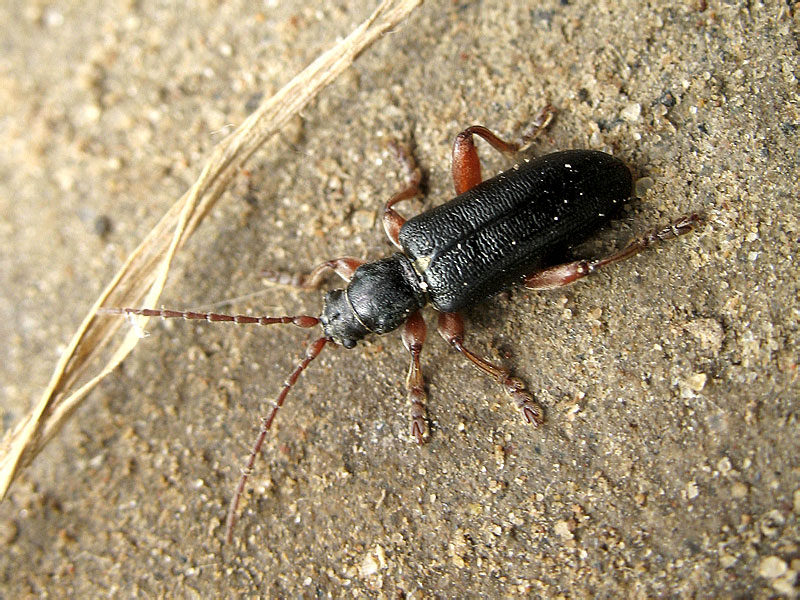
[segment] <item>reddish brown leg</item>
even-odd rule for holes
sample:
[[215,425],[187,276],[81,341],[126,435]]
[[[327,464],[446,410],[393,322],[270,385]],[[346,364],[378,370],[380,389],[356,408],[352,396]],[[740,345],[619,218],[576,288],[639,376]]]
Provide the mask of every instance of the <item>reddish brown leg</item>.
[[420,312],[416,312],[409,317],[404,326],[402,337],[403,342],[406,348],[411,354],[411,360],[406,381],[406,386],[411,407],[411,433],[419,444],[424,443],[429,437],[425,406],[427,399],[423,378],[420,367],[420,356],[426,336],[426,325]]
[[384,229],[389,239],[396,247],[401,248],[398,240],[399,232],[406,219],[392,208],[396,203],[413,198],[421,194],[420,187],[421,173],[413,158],[406,148],[393,141],[390,146],[406,169],[406,187],[391,197],[385,206],[383,220]]
[[318,289],[328,272],[332,270],[345,281],[349,281],[357,268],[366,261],[350,257],[343,257],[326,261],[318,265],[309,274],[292,274],[274,271],[262,271],[261,276],[268,282],[279,285],[283,285],[308,290]]
[[534,139],[549,125],[555,113],[555,109],[548,105],[541,110],[534,119],[531,128],[522,135],[520,139],[512,142],[505,141],[483,126],[472,126],[460,133],[456,138],[453,145],[451,166],[456,194],[460,194],[479,184],[482,180],[480,160],[478,156],[473,137],[475,135],[480,136],[494,148],[503,154],[510,155],[514,154]]
[[525,278],[525,287],[534,290],[546,290],[568,285],[588,275],[601,268],[630,257],[657,243],[675,238],[688,233],[702,220],[699,214],[692,214],[680,218],[665,228],[655,229],[633,240],[621,250],[603,258],[591,261],[582,260],[553,266],[531,274]]
[[513,398],[522,411],[526,421],[535,427],[543,423],[543,410],[539,405],[520,379],[510,376],[510,371],[503,367],[496,365],[466,349],[463,345],[464,329],[463,318],[457,313],[440,313],[438,321],[438,331],[443,338],[480,370],[490,376],[503,386],[507,394]]
[[296,382],[300,375],[319,354],[329,340],[325,336],[316,340],[307,348],[305,356],[286,380],[280,393],[273,406],[272,410],[267,417],[262,418],[260,431],[245,466],[242,470],[240,480],[230,504],[227,516],[225,538],[227,543],[232,542],[232,535],[235,524],[238,505],[248,479],[253,470],[255,462],[267,435],[278,412],[282,406],[290,389]]

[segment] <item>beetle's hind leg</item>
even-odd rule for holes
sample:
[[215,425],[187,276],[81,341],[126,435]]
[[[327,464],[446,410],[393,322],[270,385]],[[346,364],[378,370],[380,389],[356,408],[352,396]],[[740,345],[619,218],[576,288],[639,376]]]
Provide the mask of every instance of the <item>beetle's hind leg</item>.
[[318,290],[328,272],[333,271],[346,282],[350,281],[355,270],[366,261],[350,257],[342,257],[323,262],[316,266],[310,273],[296,274],[274,271],[261,271],[261,277],[269,283],[297,288],[305,290]]
[[543,410],[519,378],[512,377],[508,369],[490,362],[466,349],[463,344],[464,326],[462,317],[457,313],[440,313],[438,321],[438,330],[441,336],[452,346],[469,360],[475,366],[503,386],[507,394],[514,399],[522,411],[526,421],[536,427],[543,423]]
[[622,249],[605,257],[594,260],[581,260],[557,265],[532,273],[525,278],[524,284],[527,289],[538,290],[546,290],[568,285],[596,271],[601,268],[631,257],[645,249],[660,242],[676,238],[690,232],[703,220],[699,214],[691,214],[682,217],[665,227],[654,229],[632,240]]
[[420,185],[422,178],[421,171],[417,166],[413,157],[407,148],[392,140],[390,147],[404,166],[406,171],[406,187],[392,196],[385,205],[383,220],[384,229],[391,242],[397,247],[402,249],[398,237],[401,228],[406,221],[404,217],[394,210],[393,206],[398,203],[421,195]]
[[516,154],[520,149],[527,145],[547,128],[552,120],[556,110],[548,104],[536,115],[530,128],[518,140],[508,141],[502,139],[485,127],[476,124],[459,133],[453,144],[451,163],[452,174],[456,193],[461,194],[482,182],[481,166],[473,136],[477,135],[482,138],[498,151],[509,156]]
[[406,380],[406,385],[410,407],[411,433],[420,445],[429,439],[429,431],[425,406],[427,398],[420,366],[420,356],[426,336],[426,324],[420,312],[415,312],[405,321],[402,337],[404,345],[411,355],[411,359]]

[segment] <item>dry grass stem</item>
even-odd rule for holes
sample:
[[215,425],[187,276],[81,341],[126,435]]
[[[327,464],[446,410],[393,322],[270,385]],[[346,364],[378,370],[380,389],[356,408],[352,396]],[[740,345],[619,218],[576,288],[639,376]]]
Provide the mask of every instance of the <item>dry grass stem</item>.
[[385,0],[365,22],[360,25],[346,38],[324,53],[271,98],[267,100],[230,135],[216,146],[194,185],[174,204],[134,251],[94,303],[57,364],[47,389],[33,408],[5,437],[0,447],[0,496],[5,497],[9,487],[21,468],[27,466],[52,437],[56,434],[90,391],[123,360],[139,341],[135,328],[129,327],[121,340],[115,335],[126,322],[122,319],[97,314],[102,307],[155,306],[163,288],[173,257],[206,216],[247,159],[326,86],[347,68],[361,52],[402,21],[421,4],[423,0]]

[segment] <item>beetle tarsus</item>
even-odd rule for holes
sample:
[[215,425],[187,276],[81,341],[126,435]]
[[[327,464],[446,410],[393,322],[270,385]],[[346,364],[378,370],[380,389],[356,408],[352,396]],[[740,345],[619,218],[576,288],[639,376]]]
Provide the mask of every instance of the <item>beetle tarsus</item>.
[[536,139],[543,131],[549,127],[557,111],[552,105],[548,104],[541,109],[533,119],[529,128],[521,136],[520,148],[524,148]]
[[531,424],[535,428],[539,426],[543,423],[543,410],[540,405],[536,402],[533,395],[527,390],[523,381],[517,377],[509,376],[507,368],[501,370],[506,374],[500,373],[497,377],[497,381],[504,386],[506,393],[514,399],[522,412],[527,423]]
[[531,394],[527,392],[522,393],[518,393],[514,395],[520,409],[527,423],[531,424],[535,429],[544,423],[544,413],[542,407],[536,402]]
[[674,239],[690,232],[703,222],[703,216],[697,213],[693,213],[684,216],[663,227],[653,229],[633,239],[622,249],[607,256],[596,260],[581,260],[552,266],[535,272],[527,276],[524,281],[525,288],[533,290],[549,290],[571,284],[602,268],[633,256],[652,246],[662,242]]
[[506,393],[515,400],[522,411],[527,422],[537,427],[543,422],[543,410],[534,399],[533,395],[526,389],[524,382],[520,379],[510,375],[509,369],[495,364],[465,348],[463,344],[464,330],[463,318],[457,313],[439,313],[438,330],[441,336],[476,367],[502,385]]
[[417,311],[410,316],[403,327],[402,338],[404,345],[411,355],[411,359],[406,380],[406,386],[411,406],[411,433],[419,445],[428,441],[429,433],[425,406],[427,399],[420,364],[420,357],[427,331],[426,325],[421,314]]
[[551,122],[556,111],[551,105],[545,105],[534,118],[530,128],[518,139],[511,141],[504,140],[485,127],[478,125],[474,125],[459,133],[453,144],[451,158],[451,167],[455,190],[457,194],[464,193],[482,182],[481,165],[473,137],[476,135],[482,138],[496,150],[506,156],[511,157],[527,146],[547,128]]
[[421,170],[417,167],[413,157],[406,147],[393,140],[389,144],[397,158],[406,168],[406,187],[393,195],[385,205],[383,219],[384,229],[388,238],[398,248],[403,249],[398,239],[399,231],[407,220],[392,207],[397,203],[408,200],[421,195],[420,185],[422,180]]
[[[412,406],[411,429],[411,434],[419,445],[426,443],[429,438],[429,429],[426,418],[424,405],[415,402]],[[422,413],[418,415],[413,413],[418,410]]]

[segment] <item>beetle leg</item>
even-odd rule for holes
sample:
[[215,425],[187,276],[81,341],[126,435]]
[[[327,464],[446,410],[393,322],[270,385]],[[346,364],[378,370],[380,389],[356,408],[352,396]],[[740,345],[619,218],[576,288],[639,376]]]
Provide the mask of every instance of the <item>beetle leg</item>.
[[509,369],[496,365],[466,349],[463,345],[464,329],[463,319],[459,313],[440,313],[438,320],[438,331],[444,339],[479,369],[494,379],[503,386],[507,394],[515,400],[522,411],[526,421],[535,427],[543,423],[543,410],[519,378],[511,377]]
[[390,146],[407,170],[406,187],[391,197],[385,206],[383,220],[384,229],[389,239],[396,247],[401,248],[398,237],[400,230],[406,219],[392,208],[396,203],[413,198],[420,195],[421,172],[408,150],[396,142],[392,141]]
[[405,323],[402,335],[403,344],[411,354],[411,359],[406,381],[406,386],[411,407],[410,413],[411,419],[411,433],[416,439],[417,443],[422,444],[429,438],[429,431],[427,422],[425,404],[427,400],[422,373],[420,367],[420,356],[426,336],[426,324],[419,311],[412,314]]
[[674,238],[688,233],[701,222],[702,218],[697,213],[681,217],[666,227],[654,229],[632,240],[622,249],[603,258],[591,261],[583,260],[557,265],[538,271],[527,276],[524,284],[526,288],[534,290],[543,290],[552,289],[570,284],[588,275],[601,268],[630,257],[657,243]]
[[332,270],[345,281],[349,282],[356,269],[366,261],[350,257],[343,257],[323,262],[315,267],[309,274],[292,274],[274,271],[261,271],[261,277],[271,284],[283,285],[308,290],[318,289],[323,281],[326,274]]
[[474,141],[473,136],[477,135],[481,137],[498,151],[506,155],[513,155],[537,137],[550,123],[555,113],[555,109],[548,104],[538,113],[533,122],[531,128],[522,135],[519,140],[510,142],[502,139],[485,127],[477,125],[470,127],[458,134],[453,144],[451,166],[456,194],[461,194],[482,182],[480,161]]

